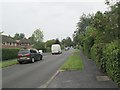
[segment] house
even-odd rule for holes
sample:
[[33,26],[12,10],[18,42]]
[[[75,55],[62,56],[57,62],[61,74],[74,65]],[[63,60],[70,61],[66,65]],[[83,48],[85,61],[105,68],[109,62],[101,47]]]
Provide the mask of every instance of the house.
[[11,37],[10,36],[2,35],[2,48],[12,48],[17,46],[17,44],[15,40]]
[[32,48],[32,44],[30,40],[31,39],[28,39],[24,38],[24,39],[17,41],[16,41],[18,45],[22,48]]
[[30,40],[25,38],[21,40],[14,40],[12,37],[4,35],[0,35],[2,36],[2,48],[32,48],[32,44],[31,44]]

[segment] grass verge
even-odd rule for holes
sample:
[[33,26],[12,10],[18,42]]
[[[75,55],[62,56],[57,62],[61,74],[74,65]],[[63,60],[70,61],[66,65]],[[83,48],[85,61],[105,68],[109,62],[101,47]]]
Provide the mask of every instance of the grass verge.
[[64,63],[60,69],[63,70],[82,70],[83,69],[83,65],[82,61],[80,57],[80,52],[79,54],[80,51],[79,50],[75,50],[75,51],[72,55],[68,57],[67,61]]
[[0,68],[2,68],[13,65],[18,63],[17,60],[18,59],[14,59],[14,60],[2,61],[0,63]]

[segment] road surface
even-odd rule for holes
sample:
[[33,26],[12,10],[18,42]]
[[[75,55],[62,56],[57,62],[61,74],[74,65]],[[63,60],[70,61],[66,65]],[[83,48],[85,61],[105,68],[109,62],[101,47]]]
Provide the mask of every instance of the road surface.
[[56,72],[65,61],[66,61],[67,57],[73,53],[73,50],[68,50],[70,51],[65,51],[61,54],[60,55],[56,55],[46,54],[43,59],[43,60],[35,62],[35,63],[19,64],[8,67],[2,69],[2,88],[37,88],[45,84]]

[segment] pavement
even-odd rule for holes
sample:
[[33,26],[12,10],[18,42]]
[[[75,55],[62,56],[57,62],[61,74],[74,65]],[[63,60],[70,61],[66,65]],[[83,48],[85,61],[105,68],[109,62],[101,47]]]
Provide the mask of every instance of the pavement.
[[80,53],[80,54],[82,61],[83,59],[84,69],[80,71],[76,70],[77,71],[60,71],[56,74],[55,74],[54,78],[52,78],[51,82],[50,80],[48,85],[47,83],[47,88],[113,88],[111,89],[115,88],[118,89],[118,86],[106,75],[99,69],[98,68],[95,64],[94,61],[89,59],[85,56],[84,55],[82,52],[81,50]]

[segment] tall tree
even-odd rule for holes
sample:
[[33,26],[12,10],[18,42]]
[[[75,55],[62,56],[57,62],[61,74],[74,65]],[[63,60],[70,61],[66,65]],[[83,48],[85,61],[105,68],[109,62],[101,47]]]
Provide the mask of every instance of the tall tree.
[[25,38],[25,34],[24,33],[20,33],[19,36],[20,39],[24,39]]
[[55,41],[53,38],[52,40],[50,40],[46,41],[45,45],[46,43],[46,47],[51,47],[53,43],[54,45]]
[[20,40],[25,38],[25,34],[23,33],[16,33],[13,38],[16,40]]
[[60,44],[60,42],[58,38],[55,40],[55,44]]
[[44,37],[43,33],[44,32],[39,29],[36,29],[33,33],[31,38],[35,41],[33,42],[43,42],[43,37]]
[[66,44],[66,39],[63,39],[61,42],[61,43],[65,48]]
[[66,45],[68,46],[72,46],[73,44],[73,43],[70,37],[67,37],[66,40]]
[[75,32],[74,30],[73,39],[74,45],[79,45],[80,43],[80,35],[85,33],[85,32],[87,29],[90,24],[91,26],[91,22],[93,19],[94,15],[92,14],[87,15],[83,14],[80,18],[78,23],[77,24],[77,28]]
[[17,40],[21,39],[19,38],[19,34],[17,32],[14,36],[15,41],[16,40]]

